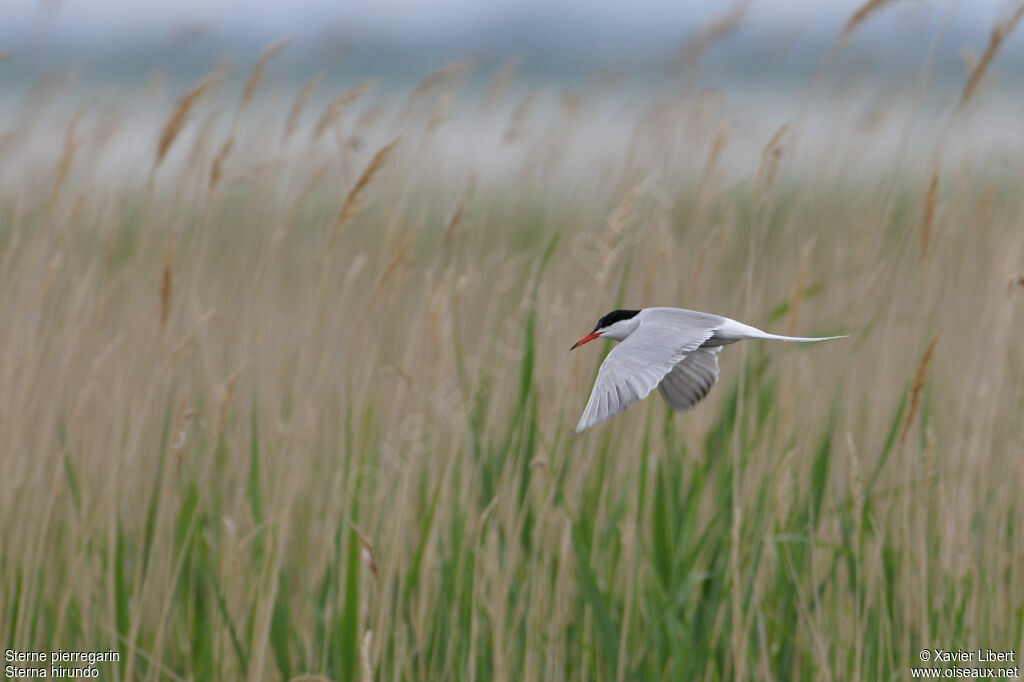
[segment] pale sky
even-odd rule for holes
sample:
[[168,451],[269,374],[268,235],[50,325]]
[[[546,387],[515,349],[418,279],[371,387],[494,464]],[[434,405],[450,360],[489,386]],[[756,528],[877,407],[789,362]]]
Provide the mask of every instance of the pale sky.
[[[429,33],[471,32],[474,27],[516,16],[547,17],[571,27],[573,17],[585,17],[592,21],[635,30],[647,27],[674,28],[684,31],[728,6],[726,1],[690,0],[374,0],[341,2],[326,0],[17,0],[3,4],[0,44],[30,37],[50,39],[73,38],[104,42],[120,38],[162,35],[189,25],[225,30],[234,28],[258,36],[274,36],[332,27],[357,32],[380,32],[399,36]],[[1012,3],[1002,0],[900,0],[871,19],[876,25],[894,22],[943,21],[953,7],[953,23],[984,27],[1012,11]],[[754,25],[811,26],[822,31],[835,30],[864,0],[753,0],[746,20]]]

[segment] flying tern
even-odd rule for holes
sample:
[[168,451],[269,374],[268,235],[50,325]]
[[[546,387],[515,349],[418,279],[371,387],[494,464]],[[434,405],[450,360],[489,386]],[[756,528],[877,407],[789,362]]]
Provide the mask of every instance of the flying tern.
[[723,316],[670,307],[652,307],[638,310],[616,310],[602,317],[592,331],[575,343],[570,350],[599,338],[612,339],[621,342],[607,356],[600,367],[591,395],[576,429],[577,433],[620,414],[632,404],[645,398],[656,386],[670,407],[677,410],[690,408],[706,396],[719,377],[718,354],[723,346],[747,339],[764,339],[797,342],[816,342],[846,337],[838,336],[810,338],[774,335]]

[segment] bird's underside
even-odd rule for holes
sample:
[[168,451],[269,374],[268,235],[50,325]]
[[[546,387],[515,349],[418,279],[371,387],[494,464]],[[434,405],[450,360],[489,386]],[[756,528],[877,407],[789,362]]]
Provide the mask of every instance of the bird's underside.
[[669,406],[677,410],[688,409],[707,396],[719,377],[718,356],[721,346],[699,348],[689,354],[668,373],[658,385],[660,393]]
[[669,406],[678,411],[691,408],[706,396],[717,381],[719,374],[718,355],[723,346],[745,339],[769,339],[806,342],[840,337],[810,338],[777,336],[721,316],[674,308],[647,308],[638,312],[635,327],[607,356],[601,366],[590,397],[576,430],[580,432],[619,414],[657,388]]

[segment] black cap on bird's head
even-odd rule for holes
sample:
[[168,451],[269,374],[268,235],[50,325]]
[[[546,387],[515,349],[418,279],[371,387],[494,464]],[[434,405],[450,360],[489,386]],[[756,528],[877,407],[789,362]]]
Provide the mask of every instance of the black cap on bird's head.
[[639,310],[634,310],[620,309],[611,312],[603,316],[598,322],[593,331],[606,328],[619,321],[630,319],[639,313]]
[[602,332],[616,323],[625,320],[629,320],[638,314],[640,310],[619,309],[611,312],[603,316],[597,323],[591,333],[587,334],[572,346],[571,350],[592,340],[601,336]]

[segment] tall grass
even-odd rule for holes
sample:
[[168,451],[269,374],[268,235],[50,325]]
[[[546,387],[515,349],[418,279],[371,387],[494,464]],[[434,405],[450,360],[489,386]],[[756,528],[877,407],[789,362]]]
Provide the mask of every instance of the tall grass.
[[[917,170],[903,158],[854,174],[873,135],[850,118],[833,119],[828,158],[809,173],[791,153],[800,123],[754,135],[722,114],[701,114],[701,94],[629,102],[616,129],[636,131],[629,144],[592,149],[588,130],[605,112],[601,93],[582,92],[572,119],[551,102],[551,93],[489,92],[480,107],[472,91],[448,89],[457,66],[440,70],[403,101],[381,98],[355,110],[365,86],[334,98],[318,121],[303,116],[314,85],[301,88],[288,115],[259,124],[259,94],[245,91],[251,116],[230,118],[231,155],[205,146],[190,119],[223,106],[212,78],[199,82],[150,129],[159,171],[148,177],[150,154],[134,177],[94,172],[109,148],[91,139],[103,116],[89,109],[68,128],[65,152],[0,191],[0,338],[0,640],[14,649],[118,650],[120,662],[100,665],[102,679],[532,680],[904,679],[922,647],[1021,649],[1024,543],[1019,487],[1024,480],[1020,295],[1005,296],[1024,254],[1022,198],[979,157],[942,154],[949,167]],[[659,304],[697,308],[800,334],[852,333],[851,341],[805,348],[750,344],[723,352],[721,385],[694,411],[675,415],[654,398],[580,437],[571,433],[603,353],[592,346],[567,355],[569,343],[612,307]],[[432,125],[430,97],[455,97],[449,121]],[[450,132],[474,131],[473,149]]]

